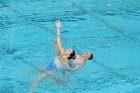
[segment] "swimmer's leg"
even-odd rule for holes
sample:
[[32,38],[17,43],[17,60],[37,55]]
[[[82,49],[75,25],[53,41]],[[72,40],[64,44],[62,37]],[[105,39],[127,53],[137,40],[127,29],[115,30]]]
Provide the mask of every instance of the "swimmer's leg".
[[33,90],[37,87],[40,82],[44,80],[47,76],[51,75],[53,73],[50,71],[45,73],[44,73],[34,81],[33,82],[31,85],[29,93],[33,93]]

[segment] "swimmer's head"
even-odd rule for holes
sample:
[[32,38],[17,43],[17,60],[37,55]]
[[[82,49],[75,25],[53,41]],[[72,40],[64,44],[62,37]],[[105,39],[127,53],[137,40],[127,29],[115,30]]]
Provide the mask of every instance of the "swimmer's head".
[[65,52],[66,56],[67,54],[68,59],[75,59],[75,51],[72,49],[66,49]]
[[82,58],[84,58],[86,60],[92,60],[93,58],[93,54],[90,52],[86,52],[82,54]]

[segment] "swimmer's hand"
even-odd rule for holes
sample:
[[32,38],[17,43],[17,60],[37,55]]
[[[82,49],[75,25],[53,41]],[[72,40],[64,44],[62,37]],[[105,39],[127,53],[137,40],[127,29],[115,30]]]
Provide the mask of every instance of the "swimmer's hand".
[[60,20],[57,20],[56,23],[56,27],[59,28],[61,27],[61,23]]

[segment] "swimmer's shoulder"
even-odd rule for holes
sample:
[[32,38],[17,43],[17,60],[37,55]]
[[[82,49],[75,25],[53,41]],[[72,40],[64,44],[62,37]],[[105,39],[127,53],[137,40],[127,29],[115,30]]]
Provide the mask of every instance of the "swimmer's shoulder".
[[76,55],[76,57],[75,61],[77,64],[84,65],[86,63],[81,59],[83,58],[79,55]]

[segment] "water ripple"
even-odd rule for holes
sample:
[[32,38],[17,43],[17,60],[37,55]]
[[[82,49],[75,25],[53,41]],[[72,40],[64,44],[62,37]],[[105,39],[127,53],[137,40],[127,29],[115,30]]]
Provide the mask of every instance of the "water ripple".
[[11,27],[12,25],[13,27],[13,23],[10,18],[11,17],[5,16],[7,15],[3,15],[1,16],[0,17],[0,29],[4,29],[5,30]]

